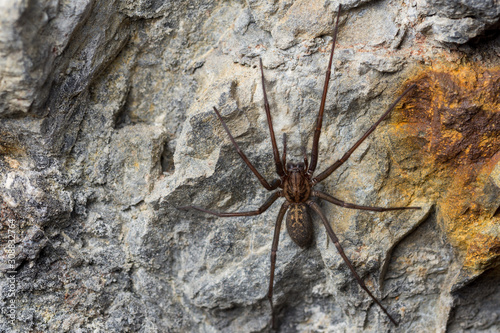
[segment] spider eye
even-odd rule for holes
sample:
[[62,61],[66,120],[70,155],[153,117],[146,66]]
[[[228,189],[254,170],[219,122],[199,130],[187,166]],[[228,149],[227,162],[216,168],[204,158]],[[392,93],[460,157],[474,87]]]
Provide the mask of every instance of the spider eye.
[[301,162],[297,163],[293,162],[288,162],[286,166],[287,170],[292,171],[303,171],[305,168],[305,164]]

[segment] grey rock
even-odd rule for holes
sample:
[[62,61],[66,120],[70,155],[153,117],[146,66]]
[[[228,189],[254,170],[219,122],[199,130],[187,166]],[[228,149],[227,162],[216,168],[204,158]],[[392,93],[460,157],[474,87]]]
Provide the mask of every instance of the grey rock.
[[82,0],[60,5],[58,1],[13,1],[2,4],[0,24],[2,31],[0,43],[0,74],[2,79],[0,115],[4,116],[14,114],[40,111],[44,109],[40,101],[45,101],[48,97],[54,72],[57,67],[57,60],[67,47],[70,39],[81,24],[86,20],[92,6],[92,1]]
[[[309,148],[320,102],[338,1],[159,1],[68,1],[5,1],[0,12],[0,233],[1,239],[0,332],[269,332],[270,309],[267,298],[270,252],[278,204],[258,216],[223,218],[175,207],[196,205],[219,211],[256,210],[269,195],[238,156],[212,109],[217,106],[242,150],[266,179],[276,178],[260,79],[259,56],[263,62],[274,127],[280,149],[283,132],[288,135],[288,160],[302,160],[302,146]],[[484,162],[490,172],[478,181],[479,203],[492,222],[480,230],[493,244],[481,254],[487,257],[481,267],[471,268],[464,265],[468,251],[455,241],[447,227],[457,222],[443,214],[442,198],[449,194],[450,179],[439,178],[439,166],[426,164],[424,147],[430,139],[397,132],[404,109],[397,108],[336,172],[317,187],[346,201],[375,206],[421,206],[422,210],[376,213],[320,204],[355,268],[370,289],[399,320],[402,332],[493,332],[500,324],[498,313],[498,262],[494,240],[499,236],[498,223],[500,172],[492,157]],[[482,59],[485,66],[498,66],[499,39],[495,36],[472,47],[445,44],[464,44],[498,24],[499,10],[496,2],[410,2],[344,0],[320,144],[319,172],[341,157],[398,96],[404,86],[437,59],[459,67],[462,59]],[[310,249],[298,249],[282,227],[276,267],[274,300],[282,332],[383,332],[396,330],[357,283],[313,213],[315,239]],[[9,317],[8,304],[15,304],[15,318]],[[446,122],[454,126],[458,121],[449,113]],[[416,103],[410,95],[404,103]]]
[[463,44],[480,35],[489,29],[494,29],[500,20],[500,2],[496,0],[486,1],[455,0],[453,1],[428,1],[416,2],[420,8],[421,14],[425,17],[422,22],[417,27],[417,31],[431,35],[436,41],[450,43]]
[[467,17],[459,19],[453,19],[442,17],[429,17],[424,20],[417,28],[418,31],[425,33],[432,32],[433,37],[438,41],[442,42],[446,42],[459,44],[463,44],[475,37],[485,30],[485,25],[483,22]]

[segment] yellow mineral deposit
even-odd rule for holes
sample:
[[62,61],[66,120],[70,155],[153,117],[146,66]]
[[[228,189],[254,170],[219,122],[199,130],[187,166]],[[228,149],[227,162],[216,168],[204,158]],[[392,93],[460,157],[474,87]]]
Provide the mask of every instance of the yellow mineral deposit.
[[397,151],[407,156],[399,157],[395,164],[402,176],[409,182],[420,185],[415,197],[425,197],[436,203],[436,209],[440,226],[446,233],[450,243],[464,256],[463,268],[470,271],[482,271],[490,267],[500,257],[500,226],[499,200],[500,148],[500,67],[485,68],[476,63],[464,62],[458,65],[436,64],[420,69],[417,75],[410,81],[418,86],[406,100],[401,111],[394,112],[393,125],[390,135],[395,147],[395,142],[406,147]]

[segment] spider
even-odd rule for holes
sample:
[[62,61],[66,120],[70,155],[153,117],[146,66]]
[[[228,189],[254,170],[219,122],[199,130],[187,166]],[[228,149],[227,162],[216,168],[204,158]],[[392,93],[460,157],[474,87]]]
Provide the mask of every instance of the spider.
[[275,225],[274,234],[271,251],[271,259],[269,285],[267,296],[271,309],[271,325],[273,329],[277,329],[276,316],[273,304],[273,285],[277,250],[282,222],[286,212],[286,228],[292,240],[301,248],[306,248],[310,246],[313,238],[313,228],[309,212],[311,208],[320,218],[328,235],[355,278],[359,284],[388,317],[393,324],[397,326],[398,322],[390,315],[386,309],[367,287],[346,255],[325,215],[313,198],[322,199],[339,206],[346,208],[380,212],[396,210],[419,209],[421,207],[393,207],[389,208],[365,206],[345,202],[323,192],[314,189],[315,185],[328,177],[348,159],[351,155],[387,116],[400,101],[415,85],[409,87],[392,103],[388,109],[342,157],[317,176],[313,176],[318,160],[318,149],[324,111],[331,71],[340,14],[340,5],[337,14],[328,66],[326,73],[321,102],[314,132],[310,164],[303,147],[303,162],[287,162],[286,153],[286,134],[283,135],[283,154],[281,158],[276,142],[271,116],[269,103],[267,98],[262,60],[259,60],[265,110],[269,129],[276,171],[279,177],[270,183],[261,175],[238,146],[217,108],[213,108],[224,129],[238,154],[266,189],[270,191],[281,188],[269,197],[265,203],[256,210],[241,212],[219,212],[210,210],[197,206],[185,206],[177,208],[184,210],[192,209],[220,217],[252,216],[261,214],[265,211],[279,198],[284,197],[285,201],[281,206]]

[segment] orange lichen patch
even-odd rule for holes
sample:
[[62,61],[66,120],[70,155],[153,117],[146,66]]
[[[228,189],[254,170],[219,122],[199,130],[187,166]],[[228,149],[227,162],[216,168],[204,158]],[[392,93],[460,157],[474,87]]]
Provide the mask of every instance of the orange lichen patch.
[[0,156],[15,156],[20,155],[24,153],[24,149],[20,147],[13,143],[4,141],[5,142],[0,141]]
[[407,122],[418,125],[414,130],[424,130],[429,141],[428,151],[438,163],[450,163],[456,165],[469,165],[483,162],[499,151],[500,141],[500,68],[492,69],[484,69],[468,64],[451,68],[439,66],[437,70],[433,68],[424,72],[417,78],[412,81],[418,86],[408,98],[407,108],[403,111]]
[[495,191],[500,191],[496,185],[491,185],[488,180],[493,170],[500,160],[500,68],[484,68],[474,63],[464,63],[448,65],[434,65],[423,70],[412,81],[418,86],[409,95],[396,121],[394,133],[402,145],[413,154],[396,151],[407,156],[399,157],[399,162],[414,158],[412,163],[401,168],[412,171],[411,167],[424,170],[425,180],[421,180],[422,193],[436,201],[439,220],[451,243],[464,254],[464,266],[475,269],[483,269],[500,258],[500,244],[498,235],[491,235],[494,225],[500,223],[500,218],[494,214],[500,203]]
[[467,250],[466,261],[469,265],[474,262],[474,266],[468,267],[478,270],[483,270],[491,267],[493,261],[500,256],[500,237],[492,236],[481,234],[477,234],[474,239],[472,239]]
[[8,156],[3,156],[5,161],[6,161],[11,169],[18,169],[20,167],[21,163],[19,161]]
[[25,149],[18,144],[17,139],[13,138],[8,133],[0,132],[0,161],[7,163],[8,167],[12,169],[17,169],[21,166],[21,162],[18,159],[24,157],[26,153]]

